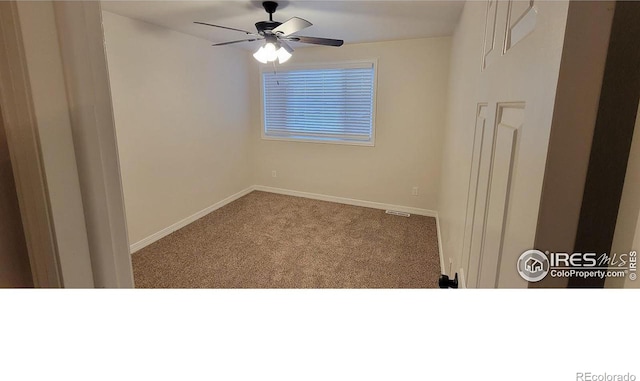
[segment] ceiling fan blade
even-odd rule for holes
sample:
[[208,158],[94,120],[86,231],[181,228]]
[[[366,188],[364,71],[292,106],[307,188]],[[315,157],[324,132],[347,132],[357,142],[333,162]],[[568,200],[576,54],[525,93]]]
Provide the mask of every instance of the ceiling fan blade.
[[233,44],[243,42],[250,42],[260,40],[263,38],[253,38],[251,39],[237,40],[233,41],[218,43],[211,45],[214,46],[221,46]]
[[282,48],[284,48],[289,54],[293,53],[294,49],[288,44],[283,40],[279,40],[279,42]]
[[287,36],[309,27],[313,24],[306,20],[297,17],[293,17],[288,20],[277,27],[277,28],[273,29],[273,32],[279,35],[283,36]]
[[246,33],[244,34],[251,35],[256,35],[254,33],[239,29],[228,27],[212,24],[201,22],[197,22],[196,20],[195,24],[205,25],[219,28],[236,31]]
[[345,41],[341,40],[324,38],[313,37],[299,36],[291,36],[286,40],[305,43],[321,45],[338,47],[343,45]]

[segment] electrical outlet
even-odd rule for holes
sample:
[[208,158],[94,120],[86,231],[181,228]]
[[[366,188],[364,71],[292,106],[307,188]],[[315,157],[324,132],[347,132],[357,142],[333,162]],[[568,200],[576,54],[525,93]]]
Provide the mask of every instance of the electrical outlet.
[[412,190],[412,195],[414,196],[418,196],[419,192],[419,188],[416,186],[417,187],[413,187]]
[[277,172],[278,171],[274,170],[272,172],[272,177],[275,178],[277,177]]

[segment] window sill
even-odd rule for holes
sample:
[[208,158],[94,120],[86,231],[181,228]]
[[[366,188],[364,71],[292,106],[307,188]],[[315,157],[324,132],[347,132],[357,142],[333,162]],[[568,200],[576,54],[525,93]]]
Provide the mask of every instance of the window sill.
[[268,136],[262,135],[262,140],[277,141],[295,142],[304,143],[315,143],[324,144],[345,145],[358,146],[371,147],[375,147],[375,141],[362,141],[364,142],[354,141],[334,140],[329,138],[325,139],[321,138],[304,138],[282,137],[278,137]]

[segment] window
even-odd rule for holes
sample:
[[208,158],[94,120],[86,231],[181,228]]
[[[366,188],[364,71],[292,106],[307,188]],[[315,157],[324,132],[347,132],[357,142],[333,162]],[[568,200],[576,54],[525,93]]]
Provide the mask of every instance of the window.
[[263,138],[268,139],[293,140],[347,144],[374,145],[375,75],[375,62],[354,63],[317,67],[289,68],[275,72],[265,68],[262,74],[263,96]]

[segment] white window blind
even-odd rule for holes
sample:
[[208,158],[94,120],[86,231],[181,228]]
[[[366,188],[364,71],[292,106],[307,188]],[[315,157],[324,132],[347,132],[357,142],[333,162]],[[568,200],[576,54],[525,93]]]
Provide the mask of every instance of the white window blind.
[[374,130],[375,74],[372,62],[360,64],[346,64],[339,67],[292,69],[277,72],[265,71],[262,75],[263,86],[264,138],[274,138],[373,145]]

